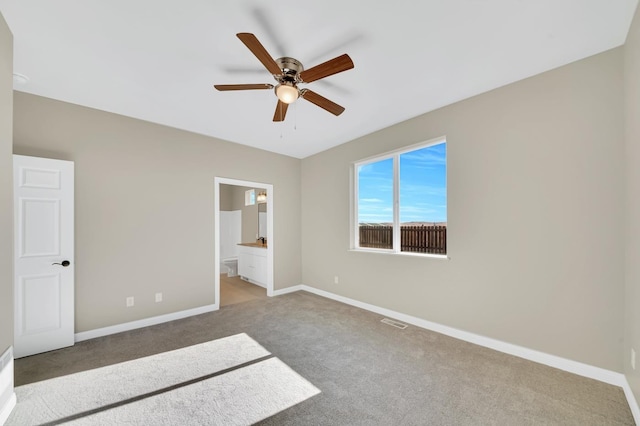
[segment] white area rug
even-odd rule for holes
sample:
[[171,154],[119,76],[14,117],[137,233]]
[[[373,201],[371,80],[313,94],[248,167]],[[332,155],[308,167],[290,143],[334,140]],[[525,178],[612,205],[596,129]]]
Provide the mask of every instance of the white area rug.
[[248,425],[277,413],[319,393],[318,389],[299,375],[245,334],[241,334],[213,341],[118,364],[22,386],[15,389],[19,402],[6,425],[74,424],[109,425],[185,425],[189,424],[226,425]]

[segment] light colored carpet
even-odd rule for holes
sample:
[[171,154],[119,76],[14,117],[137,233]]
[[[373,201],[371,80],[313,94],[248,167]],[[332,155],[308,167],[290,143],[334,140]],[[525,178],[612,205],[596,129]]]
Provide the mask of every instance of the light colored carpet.
[[134,360],[17,387],[18,404],[6,425],[78,424],[95,425],[135,424],[140,425],[214,424],[227,425],[249,425],[266,418],[320,393],[318,389],[276,358],[245,333]]

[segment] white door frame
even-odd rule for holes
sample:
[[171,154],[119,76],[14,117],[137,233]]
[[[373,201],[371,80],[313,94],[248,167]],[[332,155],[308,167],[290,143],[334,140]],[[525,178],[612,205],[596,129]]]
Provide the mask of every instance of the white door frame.
[[214,259],[215,281],[215,305],[217,310],[220,306],[220,185],[224,184],[238,186],[260,188],[265,188],[267,192],[267,283],[266,281],[267,296],[273,296],[274,290],[274,269],[273,264],[274,242],[273,222],[274,200],[273,185],[265,183],[248,181],[221,177],[214,177],[214,214],[215,252]]

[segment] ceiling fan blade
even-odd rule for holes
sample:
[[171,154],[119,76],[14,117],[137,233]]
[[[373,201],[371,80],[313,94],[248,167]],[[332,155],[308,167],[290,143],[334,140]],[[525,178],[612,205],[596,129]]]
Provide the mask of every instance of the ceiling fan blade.
[[220,91],[245,90],[250,90],[269,89],[273,89],[274,86],[270,84],[231,84],[227,85],[214,85],[214,88]]
[[273,120],[275,122],[279,122],[284,121],[288,107],[289,104],[282,102],[279,99],[278,101],[274,115]]
[[344,54],[335,58],[313,67],[300,73],[300,78],[303,82],[308,83],[348,70],[354,68],[354,65],[351,59],[347,54]]
[[344,112],[345,108],[316,93],[308,89],[302,89],[301,92],[301,97],[314,104],[337,116]]
[[282,71],[278,65],[272,57],[266,50],[264,47],[254,35],[250,33],[238,33],[237,36],[258,59],[265,67],[271,74],[277,75],[282,74]]

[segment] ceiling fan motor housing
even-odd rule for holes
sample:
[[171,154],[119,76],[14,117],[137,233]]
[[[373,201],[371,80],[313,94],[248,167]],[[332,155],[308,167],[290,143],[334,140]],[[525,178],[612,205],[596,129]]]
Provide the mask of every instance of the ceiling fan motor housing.
[[278,65],[282,71],[281,75],[273,76],[278,82],[283,83],[289,82],[294,84],[300,82],[299,74],[305,70],[301,62],[293,58],[289,57],[282,57],[275,60]]

